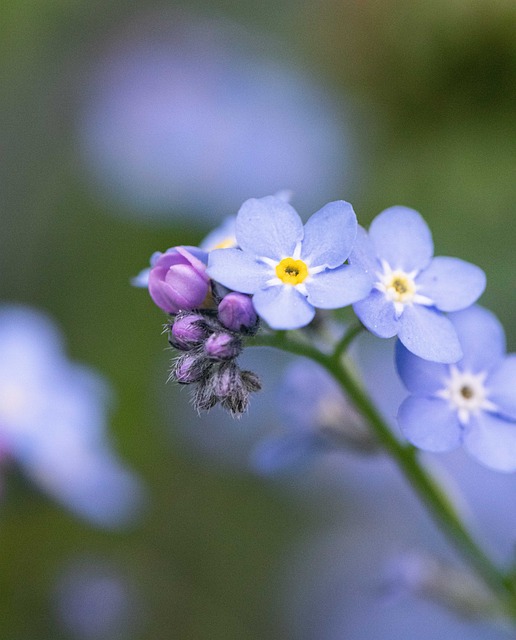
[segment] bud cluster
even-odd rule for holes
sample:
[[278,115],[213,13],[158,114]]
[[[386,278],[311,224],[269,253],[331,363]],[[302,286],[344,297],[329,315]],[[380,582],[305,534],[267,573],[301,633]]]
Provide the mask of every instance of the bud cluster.
[[248,406],[250,393],[258,391],[261,387],[258,376],[250,371],[241,370],[235,361],[242,351],[244,338],[255,334],[258,327],[258,320],[250,298],[241,293],[229,293],[220,301],[217,310],[203,309],[188,311],[181,311],[175,315],[169,327],[169,344],[181,353],[174,359],[170,379],[182,384],[196,384],[193,402],[197,411],[208,411],[218,403],[233,415],[238,416],[245,412]]

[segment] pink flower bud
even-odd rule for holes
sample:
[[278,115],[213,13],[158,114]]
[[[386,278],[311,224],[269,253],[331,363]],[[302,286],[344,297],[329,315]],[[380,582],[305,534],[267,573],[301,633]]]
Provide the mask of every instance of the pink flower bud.
[[217,360],[229,360],[238,356],[242,349],[242,344],[239,338],[227,333],[213,333],[206,341],[204,347],[206,353],[209,358]]
[[201,306],[209,291],[210,280],[206,273],[206,253],[194,247],[184,247],[178,246],[161,255],[150,271],[148,287],[151,297],[157,306],[167,313],[177,313],[182,310],[191,310]]
[[198,346],[203,342],[207,335],[207,330],[205,321],[203,316],[197,313],[187,313],[178,315],[171,327],[171,332],[170,341],[171,345],[180,350],[186,351]]
[[228,294],[223,298],[218,307],[218,317],[220,322],[227,328],[233,331],[238,332],[248,330],[256,326],[257,316],[250,297],[241,293],[233,292]]

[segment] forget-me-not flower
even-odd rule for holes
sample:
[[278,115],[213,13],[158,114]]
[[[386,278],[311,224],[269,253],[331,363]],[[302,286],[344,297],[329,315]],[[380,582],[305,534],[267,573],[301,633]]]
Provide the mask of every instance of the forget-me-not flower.
[[399,374],[411,394],[401,405],[398,415],[399,424],[404,434],[414,445],[425,450],[436,452],[449,451],[463,444],[468,453],[486,466],[502,471],[516,471],[516,354],[505,356],[505,338],[502,326],[492,313],[477,306],[449,315],[458,335],[465,355],[456,365],[429,362],[416,357],[398,343],[396,360]]
[[142,488],[138,480],[120,461],[110,445],[106,431],[106,412],[110,398],[109,386],[97,373],[84,366],[69,361],[63,352],[61,336],[51,321],[41,313],[21,306],[1,305],[0,310],[0,449],[20,466],[28,477],[40,488],[82,517],[102,526],[111,527],[127,523],[141,506]]
[[467,308],[477,300],[485,288],[485,274],[481,269],[460,259],[449,257],[433,257],[433,242],[429,228],[418,212],[402,206],[394,206],[380,213],[373,221],[367,234],[364,229],[359,228],[355,245],[349,262],[360,266],[373,276],[374,285],[370,295],[354,305],[354,309],[361,322],[375,335],[382,338],[389,338],[397,335],[406,348],[421,358],[437,362],[450,363],[458,361],[462,354],[456,333],[449,319],[442,312],[453,312]]
[[253,303],[258,314],[274,329],[295,329],[307,325],[315,316],[315,308],[332,309],[346,306],[367,296],[372,286],[371,278],[360,266],[343,264],[352,249],[357,227],[356,216],[350,204],[343,201],[331,202],[314,214],[304,226],[299,216],[290,204],[275,196],[246,200],[238,213],[236,223],[236,240],[239,248],[215,250],[209,254],[207,274],[226,287],[242,293],[253,294]]

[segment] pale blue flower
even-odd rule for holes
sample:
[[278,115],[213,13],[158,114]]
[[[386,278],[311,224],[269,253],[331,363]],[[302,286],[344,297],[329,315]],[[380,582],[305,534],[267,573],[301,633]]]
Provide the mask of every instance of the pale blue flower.
[[459,337],[465,355],[458,363],[449,365],[429,362],[416,357],[399,344],[397,351],[397,363],[399,374],[411,395],[401,405],[398,415],[399,424],[404,434],[414,445],[427,451],[440,452],[449,451],[463,445],[470,455],[488,467],[502,471],[516,471],[516,354],[505,356],[505,336],[500,323],[492,313],[478,306],[474,306],[469,309],[454,313],[449,316]]
[[397,336],[404,346],[417,356],[431,361],[449,363],[458,361],[462,354],[458,338],[451,322],[442,314],[467,308],[477,300],[485,288],[485,274],[481,269],[467,262],[451,257],[433,257],[433,243],[430,231],[420,214],[406,207],[394,206],[380,213],[373,221],[368,234],[360,227],[349,263],[360,266],[372,276],[374,285],[370,295],[354,305],[354,309],[361,322],[374,334],[382,338]]
[[3,305],[0,309],[0,449],[17,462],[28,477],[44,491],[81,516],[97,524],[110,527],[123,524],[133,517],[141,503],[142,488],[136,477],[122,464],[110,446],[106,431],[106,414],[111,395],[108,385],[97,373],[81,365],[69,361],[63,352],[61,336],[50,320],[39,312],[20,306]]
[[305,326],[314,318],[316,308],[331,309],[343,307],[364,298],[370,291],[372,283],[369,275],[359,266],[344,265],[353,245],[357,226],[355,213],[349,203],[342,201],[331,202],[313,215],[304,226],[296,211],[284,200],[275,196],[269,196],[264,198],[247,200],[242,206],[237,216],[236,229],[237,248],[211,251],[208,261],[208,275],[214,280],[229,288],[242,293],[253,294],[253,303],[258,314],[274,329],[293,329]]

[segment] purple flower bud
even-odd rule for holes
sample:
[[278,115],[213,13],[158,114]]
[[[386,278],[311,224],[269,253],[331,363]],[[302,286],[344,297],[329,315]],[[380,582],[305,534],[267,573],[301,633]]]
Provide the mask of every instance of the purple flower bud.
[[233,331],[239,332],[252,329],[256,326],[257,320],[257,315],[254,309],[252,301],[250,297],[241,293],[233,292],[228,294],[223,298],[218,307],[218,317],[220,322],[227,328]]
[[194,247],[183,247],[179,246],[169,250],[160,256],[150,271],[148,287],[152,299],[162,310],[168,313],[176,313],[182,310],[190,310],[200,307],[208,294],[210,285],[210,280],[206,273],[206,266],[207,254]]
[[202,315],[194,313],[185,313],[177,316],[171,327],[171,335],[169,341],[171,345],[180,350],[186,351],[201,345],[206,337],[207,333],[206,323]]
[[206,353],[209,358],[217,360],[229,360],[233,359],[239,355],[242,349],[242,344],[240,338],[228,333],[212,333],[206,341],[204,347]]
[[197,382],[205,378],[209,369],[210,365],[209,361],[201,354],[195,354],[189,353],[181,356],[175,361],[173,369],[170,378],[181,384],[189,384]]
[[211,382],[213,391],[217,398],[222,401],[229,396],[235,394],[240,394],[242,391],[242,385],[239,367],[234,363],[225,363],[213,374]]

